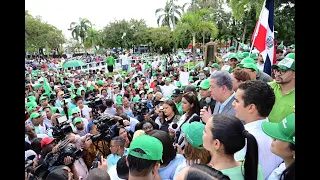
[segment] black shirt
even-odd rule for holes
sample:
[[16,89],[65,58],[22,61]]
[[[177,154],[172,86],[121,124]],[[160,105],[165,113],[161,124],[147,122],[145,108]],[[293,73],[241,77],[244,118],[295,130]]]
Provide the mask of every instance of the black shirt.
[[[211,108],[211,112],[213,112],[214,108],[215,108],[216,100],[215,100],[211,98],[210,107]],[[204,106],[208,106],[206,104],[205,98],[204,98],[199,101],[200,107],[201,110]]]

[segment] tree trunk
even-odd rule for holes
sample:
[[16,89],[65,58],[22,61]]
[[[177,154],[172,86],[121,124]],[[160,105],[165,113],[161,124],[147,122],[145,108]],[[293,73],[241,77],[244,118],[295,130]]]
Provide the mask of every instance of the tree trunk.
[[192,52],[195,64],[196,66],[195,57],[195,49],[196,51],[195,47],[196,35],[196,33],[192,33],[193,39],[192,48]]
[[202,43],[203,48],[202,49],[202,53],[204,53],[205,49],[205,33],[201,34],[203,35],[203,45]]
[[[242,43],[244,43],[246,33],[247,27],[247,23],[245,20],[245,25],[242,38]],[[240,47],[239,45],[238,50],[239,52]]]

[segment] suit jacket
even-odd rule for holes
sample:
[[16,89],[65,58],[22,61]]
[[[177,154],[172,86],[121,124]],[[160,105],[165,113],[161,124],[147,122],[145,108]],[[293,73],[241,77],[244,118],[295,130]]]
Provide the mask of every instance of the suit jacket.
[[235,111],[233,105],[232,107],[232,103],[234,100],[234,96],[233,96],[223,109],[221,113],[219,113],[219,110],[222,103],[217,101],[213,112],[213,115],[218,114],[226,114],[235,116]]

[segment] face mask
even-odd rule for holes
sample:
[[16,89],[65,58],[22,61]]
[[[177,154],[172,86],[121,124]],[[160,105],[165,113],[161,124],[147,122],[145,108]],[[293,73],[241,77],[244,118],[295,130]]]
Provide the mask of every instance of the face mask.
[[125,128],[126,132],[129,132],[130,130],[130,126],[126,126]]

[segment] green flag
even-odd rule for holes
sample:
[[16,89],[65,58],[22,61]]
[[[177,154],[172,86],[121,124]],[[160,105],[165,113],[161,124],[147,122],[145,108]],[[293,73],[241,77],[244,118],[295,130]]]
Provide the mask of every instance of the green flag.
[[47,79],[43,77],[43,85],[46,95],[47,93],[50,98],[51,92],[52,91],[50,86],[48,82],[47,83]]

